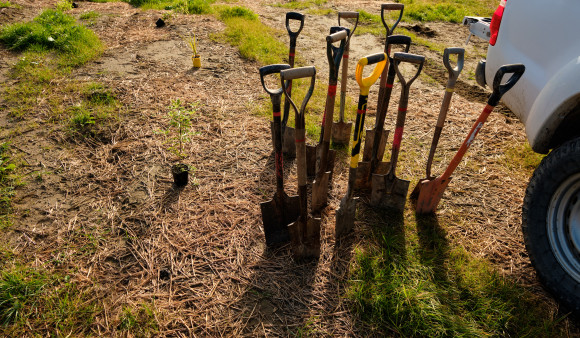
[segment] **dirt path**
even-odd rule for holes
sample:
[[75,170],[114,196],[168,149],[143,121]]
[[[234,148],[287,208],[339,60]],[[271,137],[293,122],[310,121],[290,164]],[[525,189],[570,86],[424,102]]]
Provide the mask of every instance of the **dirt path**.
[[[236,48],[210,40],[210,35],[222,31],[224,25],[211,16],[172,15],[166,27],[157,30],[154,23],[163,12],[137,10],[122,2],[104,3],[80,2],[80,7],[71,11],[75,15],[92,9],[102,14],[91,27],[108,47],[102,58],[73,72],[72,78],[83,82],[100,81],[113,89],[127,110],[122,114],[120,126],[101,142],[71,144],[50,132],[51,125],[39,122],[44,128],[25,127],[31,122],[7,121],[3,112],[2,121],[10,129],[21,129],[16,147],[28,164],[25,175],[44,171],[43,180],[30,180],[14,197],[15,228],[7,233],[11,247],[34,264],[59,271],[74,271],[73,279],[94,291],[104,311],[96,317],[93,332],[111,336],[118,326],[123,307],[146,303],[154,306],[160,331],[167,335],[291,335],[306,327],[329,336],[362,335],[365,331],[342,298],[353,246],[364,239],[366,222],[360,222],[354,235],[335,248],[333,229],[334,212],[346,188],[346,162],[337,167],[329,206],[323,216],[323,248],[319,262],[301,265],[292,262],[287,248],[275,253],[265,251],[258,204],[273,196],[273,159],[267,120],[251,115],[252,106],[265,100],[258,78],[258,64],[241,59]],[[440,208],[440,224],[450,221],[460,225],[447,228],[451,242],[463,244],[471,254],[491,260],[504,274],[535,290],[540,290],[524,250],[520,230],[520,209],[527,178],[515,175],[505,164],[505,150],[522,147],[525,141],[522,125],[509,114],[494,113],[457,171]],[[422,169],[443,91],[444,77],[432,70],[435,81],[421,81],[413,86],[403,149],[415,149],[401,156],[400,176],[412,179],[411,188],[423,173]],[[202,102],[193,124],[196,134],[186,150],[188,163],[196,168],[194,183],[181,190],[172,188],[169,167],[176,160],[167,150],[159,131],[167,127],[166,113],[171,100],[178,98],[187,103]],[[433,172],[440,172],[456,150],[484,102],[459,91],[455,96],[441,143],[442,155]],[[307,62],[313,62],[322,74],[327,74],[323,35],[334,22],[334,17],[317,17],[313,25],[308,22],[298,47]],[[180,37],[195,25],[204,67],[198,71],[191,70],[189,50]],[[263,2],[246,2],[269,25],[282,28],[284,9],[268,6]],[[352,60],[382,49],[380,40],[370,35],[354,39]],[[454,30],[443,36],[445,25],[433,24],[442,41],[461,45],[467,35]],[[25,7],[11,18],[34,17],[38,2],[14,1]],[[1,50],[0,81],[9,81],[4,74],[16,56]],[[371,93],[369,127],[374,119],[376,88]],[[295,187],[295,169],[289,169],[287,187]],[[415,52],[436,60],[434,53],[418,47]],[[353,77],[348,92],[354,99],[357,95]],[[388,122],[393,124],[396,104],[392,103]],[[349,1],[335,4],[340,9],[352,8]],[[397,101],[398,89],[393,92],[393,102]],[[5,130],[2,139],[11,137]],[[356,8],[366,6],[362,0]]]

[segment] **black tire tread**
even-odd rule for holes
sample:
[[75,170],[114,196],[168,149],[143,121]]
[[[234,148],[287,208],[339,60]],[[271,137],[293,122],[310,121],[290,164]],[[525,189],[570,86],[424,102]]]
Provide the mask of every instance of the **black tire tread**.
[[544,158],[534,172],[527,187],[522,210],[522,230],[526,247],[532,264],[536,270],[540,280],[546,288],[562,305],[576,316],[580,316],[580,284],[569,276],[560,266],[552,252],[547,236],[546,223],[546,216],[549,204],[553,194],[562,182],[571,175],[580,172],[580,137],[565,143]]

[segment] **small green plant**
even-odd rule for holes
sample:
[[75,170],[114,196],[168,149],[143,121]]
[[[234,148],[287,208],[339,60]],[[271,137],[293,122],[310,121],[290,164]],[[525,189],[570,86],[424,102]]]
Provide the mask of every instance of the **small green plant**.
[[119,330],[128,331],[138,336],[145,336],[155,332],[158,330],[158,325],[155,317],[155,313],[151,306],[147,304],[142,304],[136,308],[125,307],[120,316]]
[[56,5],[56,9],[59,11],[64,12],[72,9],[72,1],[66,0],[60,0]]
[[70,121],[70,125],[71,129],[79,132],[84,133],[88,131],[88,126],[95,124],[95,117],[87,110],[83,107],[72,107],[72,116]]
[[[170,147],[170,151],[174,153],[177,157],[182,158],[186,156],[183,151],[183,144],[189,142],[190,142],[191,129],[191,121],[197,109],[197,104],[192,104],[187,107],[183,105],[180,99],[176,99],[171,102],[168,114],[170,127],[174,128],[177,133],[169,138]],[[165,134],[170,134],[170,131],[166,131]]]
[[11,7],[13,6],[10,1],[0,1],[0,8],[6,8]]
[[81,20],[86,20],[86,21],[95,19],[99,17],[100,15],[100,13],[93,11],[88,11],[83,13],[79,16],[80,21]]

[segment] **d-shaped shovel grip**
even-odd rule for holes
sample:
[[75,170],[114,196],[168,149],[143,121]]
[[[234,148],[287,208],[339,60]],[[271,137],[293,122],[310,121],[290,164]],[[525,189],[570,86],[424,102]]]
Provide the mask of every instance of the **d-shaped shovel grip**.
[[[387,57],[386,53],[378,53],[370,55],[364,57],[359,60],[356,67],[355,76],[356,80],[360,87],[361,95],[368,95],[370,88],[378,79],[381,75],[386,64]],[[363,78],[363,70],[365,66],[375,64],[378,63],[375,67],[370,76]]]
[[[291,38],[297,38],[301,31],[303,29],[305,16],[303,14],[295,12],[290,12],[286,13],[286,19],[285,23],[288,33]],[[295,20],[300,22],[300,26],[297,31],[293,31],[290,27],[290,20]]]
[[354,25],[352,29],[350,29],[349,36],[349,37],[353,35],[357,27],[359,19],[359,12],[345,11],[347,12],[338,12],[338,25],[341,26],[341,18],[348,19],[356,19]]
[[290,65],[286,64],[274,64],[272,65],[264,66],[259,69],[261,83],[266,92],[272,96],[281,95],[284,89],[282,87],[275,89],[271,89],[266,86],[264,79],[267,75],[280,73],[282,70],[291,69]]
[[[398,77],[403,87],[407,87],[411,85],[411,84],[419,75],[421,71],[425,61],[425,57],[424,56],[408,53],[396,52],[393,57],[393,64]],[[409,80],[405,80],[403,76],[398,67],[400,62],[406,62],[418,65],[418,68],[415,75]]]
[[[389,3],[391,4],[382,4],[381,7],[381,20],[387,31],[387,36],[391,35],[402,18],[404,6],[403,4],[393,3]],[[393,24],[392,28],[389,28],[385,20],[384,12],[387,10],[390,11],[395,10],[399,10],[400,12],[399,16],[395,23]]]
[[[522,64],[508,64],[510,65],[505,65],[499,68],[494,78],[493,85],[493,92],[488,100],[488,104],[492,106],[496,106],[499,102],[502,96],[514,86],[518,81],[521,77],[525,71],[525,66]],[[500,84],[505,74],[513,74],[504,84]]]
[[[449,73],[449,79],[457,80],[457,79],[463,68],[464,64],[464,56],[465,52],[464,48],[458,47],[452,47],[444,49],[443,61],[444,65]],[[455,67],[452,67],[450,63],[450,55],[457,55],[457,62]]]
[[[337,26],[333,26],[330,30],[331,34],[326,37],[327,45],[327,56],[329,64],[330,72],[330,82],[336,82],[338,77],[338,70],[340,63],[342,57],[345,50],[346,43],[350,32],[349,29],[343,27]],[[332,44],[338,41],[340,41],[340,46],[335,48]]]
[[284,94],[294,109],[297,116],[301,117],[295,120],[296,129],[304,129],[305,125],[304,116],[304,111],[307,104],[313,93],[315,83],[316,69],[314,66],[306,66],[308,67],[303,67],[288,69],[280,71],[280,78],[282,86],[284,87],[285,81],[297,79],[310,77],[311,81],[310,86],[302,102],[300,110],[299,110],[290,96],[285,89]]

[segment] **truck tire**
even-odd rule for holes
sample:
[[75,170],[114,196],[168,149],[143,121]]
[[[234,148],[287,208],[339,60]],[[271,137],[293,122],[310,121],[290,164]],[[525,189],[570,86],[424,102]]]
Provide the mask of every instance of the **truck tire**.
[[554,150],[544,158],[534,172],[527,187],[523,205],[522,224],[525,245],[532,263],[538,274],[540,280],[546,288],[564,307],[567,311],[571,311],[575,317],[580,315],[580,137],[566,143]]

